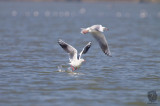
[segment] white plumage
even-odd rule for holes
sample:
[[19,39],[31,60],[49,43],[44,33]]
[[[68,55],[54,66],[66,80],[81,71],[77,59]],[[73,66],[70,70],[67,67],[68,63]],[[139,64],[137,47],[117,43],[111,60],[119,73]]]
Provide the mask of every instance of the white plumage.
[[88,43],[82,50],[79,54],[78,56],[77,54],[77,50],[75,48],[61,40],[60,38],[58,41],[58,43],[68,54],[69,52],[69,57],[70,55],[69,59],[70,63],[69,63],[71,66],[73,70],[73,71],[80,67],[81,65],[85,60],[82,58],[81,59],[81,55],[87,53],[87,52],[91,46],[91,42]]
[[104,27],[101,25],[93,25],[93,26],[86,28],[81,28],[81,33],[83,34],[87,34],[89,31],[91,33],[93,37],[97,40],[102,50],[106,55],[111,56],[111,54],[107,41],[105,36],[102,32],[110,30],[108,28]]

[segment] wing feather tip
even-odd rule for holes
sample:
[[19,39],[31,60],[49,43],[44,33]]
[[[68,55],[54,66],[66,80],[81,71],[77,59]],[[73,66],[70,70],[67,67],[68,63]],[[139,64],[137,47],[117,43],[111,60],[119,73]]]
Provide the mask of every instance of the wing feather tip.
[[107,53],[109,52],[105,53],[107,56],[112,57],[111,53]]
[[112,57],[110,50],[107,50],[103,53],[106,53],[104,54],[110,57]]
[[91,46],[92,42],[88,42],[88,46]]
[[58,39],[58,40],[59,45],[62,41],[61,39]]

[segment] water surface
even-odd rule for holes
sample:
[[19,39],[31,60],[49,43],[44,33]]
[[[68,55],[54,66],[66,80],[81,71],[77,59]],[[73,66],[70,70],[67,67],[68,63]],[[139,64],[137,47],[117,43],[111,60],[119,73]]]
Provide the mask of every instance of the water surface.
[[[81,105],[94,106],[113,106],[117,105],[122,106],[126,105],[141,106],[146,106],[148,102],[147,92],[151,90],[156,90],[158,95],[159,95],[155,105],[156,106],[160,105],[160,47],[159,49],[160,41],[160,4],[152,4],[116,3],[66,3],[42,2],[38,3],[24,2],[1,2],[0,5],[0,81],[0,105],[11,105],[15,106],[19,105],[23,106],[27,105],[42,106],[46,105],[57,106],[61,105],[70,106]],[[87,54],[82,57],[87,61],[76,72],[68,72],[68,56],[56,42],[60,38],[72,45],[80,51],[88,41],[92,41],[92,46]],[[108,57],[103,54],[97,43],[90,34],[84,35],[80,34],[80,28],[90,26],[94,24],[102,24],[111,30],[105,33],[113,57]],[[58,66],[62,66],[63,70],[59,71]]]

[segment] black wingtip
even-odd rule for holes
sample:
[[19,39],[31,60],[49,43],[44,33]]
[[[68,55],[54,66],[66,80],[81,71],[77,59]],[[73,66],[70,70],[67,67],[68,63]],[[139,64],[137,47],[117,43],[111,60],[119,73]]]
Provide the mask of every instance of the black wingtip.
[[60,39],[58,39],[58,44],[63,48],[67,48],[68,45],[62,40]]
[[110,57],[112,57],[111,52],[110,51],[106,52],[108,51],[103,52],[106,53],[104,54]]
[[62,43],[63,41],[60,39],[58,39],[58,44]]
[[91,46],[91,42],[89,42],[87,46],[89,49]]
[[112,55],[107,53],[104,54],[110,57],[112,57]]
[[92,43],[93,42],[89,42],[88,45],[90,47]]
[[62,47],[63,41],[60,39],[59,38],[57,43]]

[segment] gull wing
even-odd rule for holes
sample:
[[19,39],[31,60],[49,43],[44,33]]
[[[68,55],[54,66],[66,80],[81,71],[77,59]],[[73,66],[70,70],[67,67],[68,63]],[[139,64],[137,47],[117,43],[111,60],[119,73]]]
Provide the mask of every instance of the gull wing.
[[70,59],[69,57],[70,62],[77,59],[77,50],[75,48],[61,40],[60,38],[58,41],[58,43],[68,54],[69,52]]
[[106,39],[104,34],[98,31],[94,32],[92,32],[93,37],[97,40],[102,50],[106,55],[111,56],[111,53]]
[[91,42],[89,42],[82,50],[79,54],[78,57],[78,59],[80,59],[82,54],[83,54],[87,53],[89,49],[91,46]]

